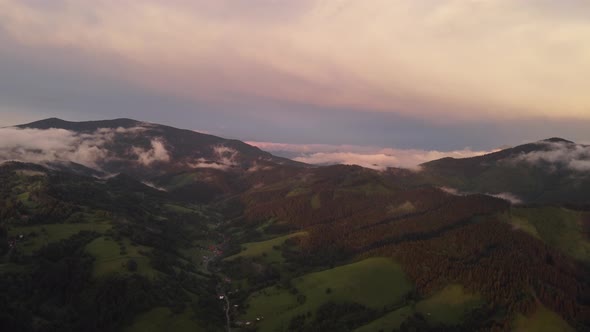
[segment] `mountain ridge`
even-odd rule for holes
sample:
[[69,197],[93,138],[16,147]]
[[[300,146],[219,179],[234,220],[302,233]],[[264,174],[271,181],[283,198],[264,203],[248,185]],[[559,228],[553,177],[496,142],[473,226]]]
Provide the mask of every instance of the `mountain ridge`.
[[[239,144],[243,144],[261,151],[263,150],[237,139],[229,139],[214,135],[202,133],[188,129],[184,129],[127,118],[122,118],[87,121],[70,121],[61,119],[56,117],[54,117],[17,125],[13,127],[24,128],[47,129],[53,128],[80,131],[85,131],[96,130],[102,128],[129,128],[141,125],[154,126],[158,128],[169,129],[180,131],[184,131],[200,135]],[[427,166],[432,163],[444,162],[454,160],[466,160],[482,158],[491,159],[498,157],[502,158],[511,154],[526,153],[544,149],[539,149],[543,143],[549,143],[578,144],[572,141],[559,137],[551,137],[533,142],[521,144],[516,146],[502,149],[480,156],[469,157],[461,158],[447,157],[436,159],[420,164],[420,166]],[[278,157],[277,158],[292,160],[288,158]],[[297,162],[299,165],[304,163]]]
[[[566,164],[553,171],[545,161],[579,155],[580,147],[554,138],[475,158],[437,160],[417,170],[392,169],[380,171],[353,165],[311,166],[287,162],[243,143],[129,119],[78,123],[48,119],[23,126],[72,128],[53,132],[65,146],[57,149],[50,139],[44,146],[10,149],[32,154],[34,162],[43,157],[54,158],[42,164],[11,161],[0,163],[0,286],[0,312],[14,330],[46,332],[58,330],[84,331],[121,330],[153,323],[163,327],[180,320],[190,325],[190,330],[249,331],[248,322],[260,331],[331,331],[354,330],[373,322],[388,330],[510,331],[517,316],[532,319],[537,311],[549,312],[557,323],[583,330],[590,326],[589,213],[568,203],[587,203],[586,184],[570,167],[584,167],[584,163]],[[102,174],[82,163],[89,150]],[[394,323],[381,319],[403,313]],[[283,299],[288,300],[289,306],[274,305]],[[463,298],[473,299],[468,304],[455,301]],[[42,136],[23,136],[27,139],[42,140]],[[348,297],[350,286],[358,290]],[[458,314],[448,314],[454,306]]]
[[[68,130],[77,133],[89,135],[106,131],[116,137],[105,144],[121,160],[130,158],[127,149],[141,149],[148,152],[159,146],[161,152],[169,155],[162,155],[164,162],[167,157],[171,163],[178,162],[176,168],[183,162],[188,168],[191,163],[199,167],[206,168],[208,163],[211,168],[234,168],[239,167],[248,168],[257,163],[288,164],[294,166],[308,166],[303,163],[280,157],[275,156],[270,153],[236,139],[228,139],[187,129],[183,129],[125,118],[106,120],[76,122],[63,120],[58,118],[49,118],[29,123],[14,126],[23,129],[30,128],[43,130],[52,128]],[[112,164],[110,171],[117,171]],[[165,163],[159,163],[161,167]]]

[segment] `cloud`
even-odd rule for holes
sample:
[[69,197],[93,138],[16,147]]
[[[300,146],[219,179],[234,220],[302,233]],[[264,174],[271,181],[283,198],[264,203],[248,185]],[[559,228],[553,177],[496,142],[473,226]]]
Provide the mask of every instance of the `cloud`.
[[265,165],[261,165],[256,162],[255,161],[251,167],[247,169],[247,172],[252,173],[260,171],[264,171],[273,169],[273,167],[271,166]]
[[96,161],[105,158],[109,152],[102,147],[109,138],[108,134],[104,132],[99,132],[94,135],[81,135],[71,131],[60,129],[50,129],[46,130],[30,129],[6,128],[0,128],[0,160],[14,160],[37,163],[60,161],[69,161],[85,165],[91,167],[97,167]]
[[219,146],[215,146],[213,147],[213,151],[217,159],[216,161],[221,164],[227,165],[230,166],[236,166],[237,164],[237,158],[239,154],[237,150],[230,148],[226,146],[221,145]]
[[209,168],[222,170],[226,170],[239,165],[238,160],[239,152],[236,150],[226,146],[222,145],[212,147],[212,150],[214,158],[210,160],[203,158],[198,159],[194,162],[187,164],[193,168]]
[[588,111],[589,97],[586,88],[590,83],[590,18],[581,14],[590,11],[588,1],[475,1],[447,0],[433,1],[267,0],[170,0],[99,0],[93,1],[61,0],[48,6],[45,1],[0,0],[0,18],[3,33],[12,43],[30,47],[31,51],[58,49],[81,51],[89,58],[95,57],[113,66],[102,66],[93,74],[125,79],[162,93],[200,101],[206,100],[221,101],[261,98],[326,107],[335,107],[400,113],[433,121],[481,118],[507,118],[535,116],[590,118]]
[[155,189],[161,191],[167,192],[167,189],[164,188],[156,185],[154,183],[147,181],[142,181],[143,184],[147,186]]
[[491,194],[485,194],[487,195],[502,199],[507,201],[514,205],[518,205],[523,203],[523,202],[520,198],[513,194],[512,193],[504,192],[505,193]]
[[188,163],[188,167],[189,166],[193,168],[205,168],[222,170],[226,170],[230,167],[229,166],[224,164],[220,164],[216,162],[212,161],[207,161],[207,160],[203,158],[199,158],[197,161],[192,163]]
[[[500,193],[481,193],[488,196],[495,197],[509,202],[513,205],[519,205],[525,202],[516,195],[512,193],[506,192]],[[474,194],[476,193],[471,192],[462,192],[457,189],[450,187],[443,186],[438,188],[449,194],[457,196],[464,196]]]
[[131,148],[133,152],[137,157],[139,162],[144,165],[148,166],[155,162],[166,162],[170,161],[170,156],[162,140],[160,139],[152,139],[151,142],[151,149],[144,149],[136,147]]
[[438,188],[445,192],[452,195],[459,196],[463,195],[459,190],[451,187],[442,186],[444,187],[440,187]]
[[543,142],[545,141],[536,143],[545,148],[543,150],[535,151],[519,155],[511,158],[508,162],[523,162],[534,165],[547,164],[554,167],[563,167],[570,170],[580,172],[585,172],[590,171],[590,146],[563,142]]
[[346,152],[337,152],[329,153],[320,152],[294,158],[294,160],[306,163],[322,165],[337,164],[357,165],[369,168],[380,169],[384,169],[388,167],[401,167],[399,159],[391,155],[379,154],[361,154]]
[[[0,128],[0,161],[12,160],[35,163],[70,162],[78,163],[96,169],[100,169],[100,164],[118,157],[107,148],[108,144],[114,140],[117,135],[128,135],[135,136],[144,131],[145,127],[119,128],[101,128],[92,133],[80,133],[68,130],[52,128],[46,130],[27,128],[6,127],[8,128]],[[170,157],[162,141],[154,138],[151,142],[151,149],[144,149],[136,147],[130,147],[131,152],[136,155],[140,163],[148,165],[156,161],[169,161]]]
[[571,160],[568,165],[571,169],[582,172],[586,172],[590,171],[590,160]]
[[375,169],[384,169],[388,167],[394,167],[415,168],[419,165],[429,161],[446,157],[463,158],[481,155],[491,152],[489,151],[474,151],[468,148],[461,150],[445,151],[410,149],[403,149],[383,148],[366,146],[346,145],[310,144],[293,144],[251,141],[246,143],[259,147],[264,150],[291,158],[295,160],[311,164],[352,164]]

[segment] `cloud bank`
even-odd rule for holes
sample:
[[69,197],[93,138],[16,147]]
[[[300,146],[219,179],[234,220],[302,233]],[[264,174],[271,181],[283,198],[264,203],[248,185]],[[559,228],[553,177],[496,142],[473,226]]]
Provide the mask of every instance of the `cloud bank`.
[[[79,133],[67,130],[54,128],[45,130],[29,128],[6,127],[8,128],[0,128],[0,161],[18,161],[35,163],[72,162],[96,169],[100,169],[100,164],[120,157],[108,149],[108,144],[112,142],[116,135],[130,135],[135,136],[146,129],[142,127],[124,128],[101,128],[92,133]],[[145,149],[138,147],[130,147],[128,153],[135,156],[139,164],[149,165],[157,161],[166,162],[171,159],[163,141],[159,139],[152,139],[151,148]]]
[[164,142],[160,139],[153,139],[151,142],[151,149],[144,149],[136,147],[131,148],[137,156],[140,163],[146,166],[148,166],[157,161],[164,162],[170,161],[170,156],[168,152],[165,147]]
[[57,49],[80,52],[97,63],[96,68],[83,68],[87,76],[108,76],[130,81],[139,86],[154,89],[163,94],[197,100],[227,101],[237,99],[262,98],[314,105],[400,113],[433,121],[481,118],[506,118],[534,116],[590,118],[587,88],[590,84],[590,16],[590,2],[581,0],[548,1],[404,0],[351,1],[347,0],[167,0],[64,0],[46,1],[0,0],[1,32],[8,45],[22,45],[32,52]]
[[258,142],[252,141],[247,143],[258,147],[275,154],[285,156],[295,160],[311,164],[352,164],[380,170],[390,167],[415,168],[419,165],[426,162],[446,157],[464,158],[482,155],[493,151],[474,151],[468,148],[460,150],[450,151],[423,150],[415,149],[403,149],[383,148],[366,146],[346,145],[308,144],[292,144],[265,142]]
[[524,162],[531,165],[547,164],[553,167],[561,167],[578,172],[590,172],[590,146],[563,142],[539,142],[539,144],[546,146],[546,150],[540,151],[536,151],[520,155],[513,158],[512,160],[518,162]]
[[[500,193],[482,193],[485,195],[495,197],[509,202],[513,205],[519,205],[525,202],[516,195],[512,193],[506,192]],[[449,194],[457,196],[462,196],[474,194],[473,192],[463,192],[451,187],[438,187],[443,191]]]
[[200,158],[193,162],[187,164],[193,168],[209,168],[213,169],[226,170],[230,168],[235,167],[239,165],[237,158],[238,158],[239,154],[236,150],[223,145],[221,145],[212,147],[213,153],[213,159]]

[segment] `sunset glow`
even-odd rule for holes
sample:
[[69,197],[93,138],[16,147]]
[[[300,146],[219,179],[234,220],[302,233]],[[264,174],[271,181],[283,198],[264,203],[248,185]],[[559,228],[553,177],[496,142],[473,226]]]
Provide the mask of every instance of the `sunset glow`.
[[[25,55],[26,61],[40,62],[58,69],[46,75],[57,79],[63,70],[84,86],[102,85],[114,80],[127,89],[184,104],[188,110],[169,109],[181,114],[211,112],[222,107],[230,116],[259,116],[287,126],[296,108],[318,109],[335,114],[343,110],[371,118],[373,113],[385,113],[438,126],[459,122],[500,122],[539,119],[574,122],[590,120],[590,19],[584,14],[590,11],[589,2],[577,0],[555,2],[549,1],[472,0],[468,1],[310,0],[236,0],[156,1],[109,0],[85,1],[0,0],[1,52],[8,67],[11,59]],[[0,106],[0,112],[13,106],[37,114],[47,112],[38,105],[28,105],[46,94],[37,87],[27,87]],[[64,102],[51,107],[63,112],[84,112]],[[271,134],[257,136],[252,131],[245,139],[286,140]],[[59,92],[64,100],[82,88],[65,87]],[[123,110],[135,118],[144,118],[139,106]],[[115,98],[106,93],[103,98],[111,102]],[[202,129],[215,131],[211,123]],[[1,84],[12,84],[6,77]],[[114,105],[123,109],[124,101]]]

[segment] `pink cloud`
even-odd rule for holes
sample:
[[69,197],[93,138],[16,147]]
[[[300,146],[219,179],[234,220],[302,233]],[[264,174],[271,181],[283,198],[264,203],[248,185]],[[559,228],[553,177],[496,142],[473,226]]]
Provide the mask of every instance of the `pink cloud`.
[[446,157],[463,158],[471,157],[485,154],[493,151],[476,151],[466,148],[461,150],[445,151],[410,149],[400,149],[350,145],[308,144],[296,144],[265,142],[251,142],[246,143],[253,145],[270,152],[286,152],[297,155],[293,159],[299,161],[312,164],[352,164],[375,169],[384,169],[388,167],[393,167],[414,168],[421,164],[429,161]]
[[[106,0],[86,1],[60,0],[59,10],[48,10],[47,1],[34,1],[45,5],[31,5],[19,0],[0,0],[0,18],[4,34],[18,43],[33,48],[57,48],[77,50],[98,55],[114,70],[101,70],[99,74],[122,78],[164,93],[199,100],[226,100],[238,97],[263,98],[322,106],[401,113],[434,121],[531,116],[588,118],[590,68],[588,60],[590,25],[587,20],[573,20],[555,11],[561,6],[520,1],[468,1],[442,0],[426,5],[421,1],[269,0],[144,0]],[[579,2],[576,12],[583,12],[590,7]]]

